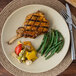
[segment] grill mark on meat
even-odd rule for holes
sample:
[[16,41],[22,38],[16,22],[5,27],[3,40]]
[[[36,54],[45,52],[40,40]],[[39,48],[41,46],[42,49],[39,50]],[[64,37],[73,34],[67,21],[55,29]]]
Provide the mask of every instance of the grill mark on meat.
[[[28,34],[24,35],[25,39],[27,37],[31,37],[32,38],[34,36],[32,36]],[[36,37],[34,37],[34,38],[35,38]]]
[[31,32],[35,30],[25,30],[27,31],[31,31]]
[[32,26],[30,25],[23,25],[26,26]]
[[[39,26],[40,26],[43,19],[42,17],[42,19]],[[43,30],[42,29],[42,31],[43,31]]]
[[29,33],[24,33],[24,36],[27,37],[31,37],[35,38],[36,36],[37,35],[33,35]]
[[41,26],[41,27],[45,28],[49,28],[46,26]]
[[31,15],[35,17],[41,17],[36,15],[35,15]]
[[27,20],[30,21],[39,22],[48,23],[46,21],[42,21],[30,19]]
[[[37,25],[39,26],[34,25],[33,27],[38,27],[49,28],[47,26],[43,26]],[[27,26],[32,26],[30,25],[24,25]]]

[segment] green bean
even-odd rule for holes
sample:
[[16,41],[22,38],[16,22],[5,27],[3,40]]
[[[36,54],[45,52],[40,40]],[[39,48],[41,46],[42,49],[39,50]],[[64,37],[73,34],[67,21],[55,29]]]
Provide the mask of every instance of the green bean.
[[63,47],[64,43],[64,41],[63,41],[59,48],[56,52],[59,53]]
[[48,47],[45,52],[46,53],[53,44],[54,38],[54,31],[52,29],[51,34],[51,40],[49,45],[48,46]]
[[53,44],[54,38],[54,30],[52,30],[51,34],[52,32],[51,37],[52,35],[51,41],[49,46],[50,48]]
[[[50,57],[54,55],[55,52],[52,52],[50,55]],[[46,59],[44,60],[47,60],[49,56],[44,58]],[[56,50],[54,49],[56,48],[52,49],[52,51]]]
[[[52,30],[51,35],[51,40],[48,41],[49,44],[47,44],[48,47],[47,48],[45,52],[45,55],[46,59],[45,57],[46,61],[48,59],[56,53],[59,53],[62,48],[63,48],[64,42],[64,38],[61,33],[57,30]],[[49,53],[50,52],[52,53],[47,57],[46,57]],[[48,45],[49,45],[50,46],[48,46]]]
[[52,49],[53,49],[57,46],[63,42],[61,41],[58,42],[58,43],[54,45],[46,51],[45,56],[46,57]]
[[56,29],[56,39],[55,44],[57,44],[58,40],[58,31]]
[[47,57],[45,58],[46,60],[53,56],[55,53],[59,48],[59,46],[58,46],[53,50],[52,50],[51,54]]
[[60,47],[57,51],[58,54],[63,47],[64,43],[64,38],[60,32],[58,32],[59,34],[59,40],[62,40],[63,41],[61,45],[60,46]]
[[45,33],[42,41],[38,49],[37,48],[37,52],[40,50],[44,42],[45,37]]
[[56,30],[54,30],[54,38],[53,45],[56,44]]
[[48,32],[48,37],[46,45],[44,51],[45,52],[49,45],[51,41],[51,34],[52,33]]
[[46,35],[43,46],[42,45],[41,56],[42,56],[44,52],[45,47],[47,40],[48,36],[47,38],[47,35]]

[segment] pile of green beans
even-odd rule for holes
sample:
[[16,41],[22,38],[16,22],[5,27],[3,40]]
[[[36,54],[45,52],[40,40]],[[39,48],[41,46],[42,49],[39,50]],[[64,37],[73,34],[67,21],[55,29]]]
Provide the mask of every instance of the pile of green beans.
[[57,30],[51,29],[51,31],[45,34],[44,35],[43,39],[40,46],[37,50],[38,53],[40,51],[41,52],[41,56],[44,55],[46,60],[53,56],[55,53],[59,53],[63,47],[64,45],[64,39],[61,33]]

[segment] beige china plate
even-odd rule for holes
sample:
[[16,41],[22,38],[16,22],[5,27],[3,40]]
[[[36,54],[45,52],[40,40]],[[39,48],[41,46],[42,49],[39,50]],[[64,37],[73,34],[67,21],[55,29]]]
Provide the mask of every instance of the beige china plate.
[[[33,5],[28,5],[20,8],[12,13],[7,19],[5,22],[2,32],[1,37],[1,42],[3,50],[4,53],[8,60],[16,67],[23,71],[29,72],[32,73],[38,73],[47,71],[54,68],[55,67],[63,60],[66,55],[67,54],[70,42],[70,36],[69,32],[68,27],[65,21],[59,13],[55,10],[54,9],[47,6],[36,4],[31,4]],[[38,36],[36,39],[25,38],[21,38],[16,41],[11,45],[8,45],[6,42],[14,36],[16,35],[16,30],[19,26],[23,25],[23,23],[25,19],[26,16],[31,13],[38,11],[38,10],[43,11],[41,12],[45,13],[46,18],[49,20],[50,24],[50,29],[51,27],[60,31],[64,37],[65,41],[65,43],[63,49],[57,54],[56,54],[49,59],[47,60],[45,60],[44,56],[40,56],[34,63],[29,66],[28,66],[24,63],[20,63],[22,64],[18,63],[18,62],[11,54],[14,50],[15,46],[17,45],[17,41],[21,40],[22,41],[31,41],[33,45],[36,49],[38,48],[42,40],[43,36],[43,35]]]

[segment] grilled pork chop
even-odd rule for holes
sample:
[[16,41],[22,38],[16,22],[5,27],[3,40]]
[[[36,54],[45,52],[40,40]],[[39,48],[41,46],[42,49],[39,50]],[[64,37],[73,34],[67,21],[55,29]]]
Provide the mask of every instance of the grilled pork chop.
[[16,32],[17,32],[17,36],[11,40],[10,39],[9,44],[16,40],[17,39],[24,36],[26,39],[26,37],[35,38],[39,35],[45,33],[47,33],[49,28],[49,23],[47,19],[46,19],[44,15],[41,11],[37,11],[37,12],[30,14],[26,17],[23,27],[19,27]]
[[24,24],[25,31],[24,34],[25,37],[30,37],[35,38],[39,35],[43,33],[44,33],[48,32],[49,24],[45,17],[43,13],[39,11],[38,11],[35,13],[31,14],[26,17]]

